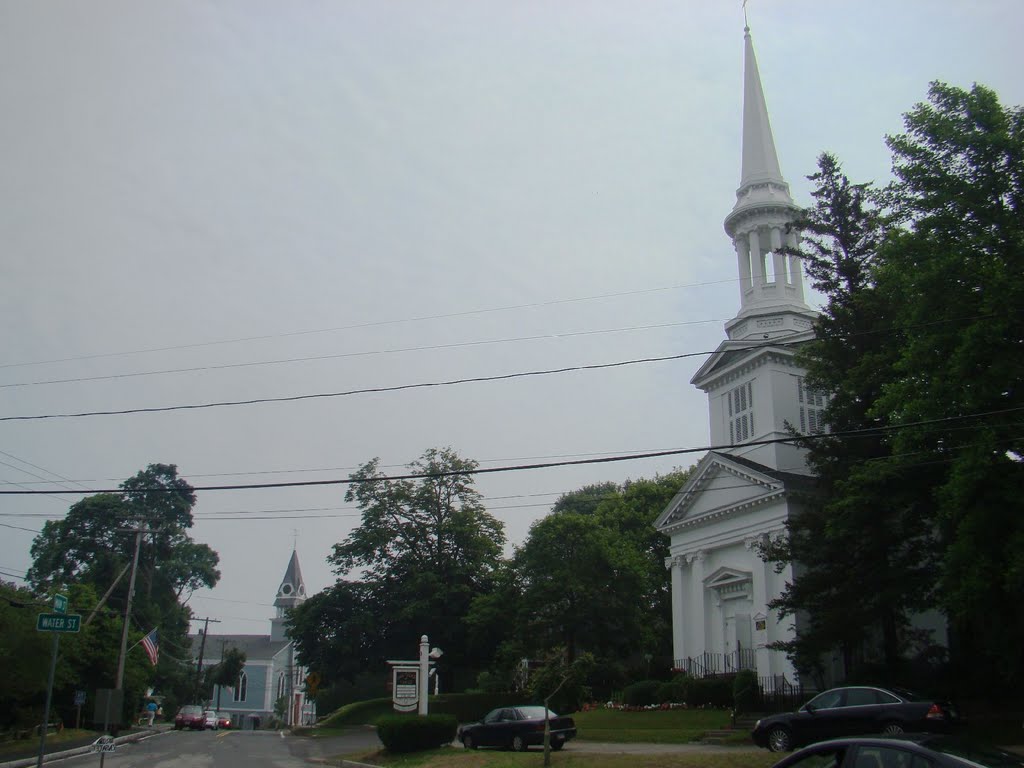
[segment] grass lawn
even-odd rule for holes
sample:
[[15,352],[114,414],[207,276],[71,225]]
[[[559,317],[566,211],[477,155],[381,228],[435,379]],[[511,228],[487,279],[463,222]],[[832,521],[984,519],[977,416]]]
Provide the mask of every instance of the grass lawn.
[[[740,749],[729,753],[672,754],[651,755],[633,754],[605,754],[560,752],[551,754],[551,766],[579,768],[769,768],[780,757],[763,749],[757,751]],[[379,752],[345,756],[355,761],[392,768],[499,768],[535,768],[543,764],[543,752],[537,748],[525,753],[482,750],[470,751],[454,748],[446,748],[404,756],[390,756]]]
[[709,709],[703,710],[659,710],[639,712],[629,712],[607,709],[573,713],[580,740],[601,742],[683,744],[698,740],[706,731],[728,727],[731,721],[730,711]]

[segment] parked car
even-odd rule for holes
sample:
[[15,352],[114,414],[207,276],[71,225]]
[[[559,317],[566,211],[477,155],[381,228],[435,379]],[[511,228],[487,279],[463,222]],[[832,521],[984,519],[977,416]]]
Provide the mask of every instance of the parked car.
[[217,723],[219,728],[232,728],[232,723],[231,718],[227,715],[223,713],[217,713]]
[[213,710],[205,710],[203,713],[203,729],[217,730],[219,726],[217,712]]
[[862,686],[833,688],[816,696],[795,712],[780,714],[763,718],[757,722],[752,732],[754,742],[773,751],[787,751],[799,746],[827,739],[862,734],[879,733],[894,735],[906,732],[950,732],[959,720],[956,710],[947,702],[925,697],[903,689]]
[[558,750],[578,734],[572,717],[558,715],[542,706],[513,706],[495,709],[486,715],[481,722],[460,725],[456,737],[468,750],[480,747],[499,747],[525,752],[530,745],[543,745],[546,713],[550,732],[550,745],[552,750]]
[[894,737],[859,737],[830,740],[806,747],[776,763],[773,768],[1019,768],[1024,765],[1024,757],[992,748],[969,744],[944,735],[922,734]]
[[175,717],[174,726],[177,731],[186,728],[200,730],[204,728],[204,713],[201,705],[185,705],[180,708]]

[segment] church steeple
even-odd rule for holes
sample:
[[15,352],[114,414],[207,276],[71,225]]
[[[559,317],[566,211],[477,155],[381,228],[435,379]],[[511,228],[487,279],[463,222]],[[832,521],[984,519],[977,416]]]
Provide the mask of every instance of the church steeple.
[[[781,172],[749,28],[744,27],[744,85],[741,176],[736,203],[724,222],[726,232],[733,241],[737,256],[741,305],[738,316],[725,327],[730,339],[775,337],[803,329],[805,324],[793,324],[793,314],[806,315],[812,311],[805,302],[800,261],[798,256],[780,253],[783,247],[796,248],[799,236],[792,226],[802,212],[791,198],[789,188]],[[755,323],[746,322],[753,315],[778,315],[776,321]]]
[[271,637],[273,641],[285,640],[284,626],[287,619],[287,611],[306,601],[306,591],[298,561],[297,553],[294,549],[282,580],[278,588],[274,605],[276,609],[276,615],[271,621]]

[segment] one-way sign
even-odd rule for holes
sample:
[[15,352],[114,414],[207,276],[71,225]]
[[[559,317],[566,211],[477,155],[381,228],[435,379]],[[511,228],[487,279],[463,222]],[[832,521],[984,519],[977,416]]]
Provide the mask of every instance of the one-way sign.
[[49,614],[43,613],[38,615],[37,620],[37,631],[64,632],[80,632],[81,616],[76,614],[63,614],[55,613]]

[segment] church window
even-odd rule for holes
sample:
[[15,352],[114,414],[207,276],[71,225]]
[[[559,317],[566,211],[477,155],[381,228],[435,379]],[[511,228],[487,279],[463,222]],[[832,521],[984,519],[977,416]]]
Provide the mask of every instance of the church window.
[[730,434],[730,443],[735,444],[750,439],[755,434],[752,386],[752,382],[749,381],[735,388],[726,394]]
[[233,701],[238,702],[246,702],[247,686],[247,677],[246,672],[242,671],[234,688]]
[[798,378],[798,395],[801,432],[805,434],[818,434],[825,431],[825,426],[823,418],[823,411],[826,404],[826,395],[820,391],[812,389],[806,385],[803,378]]

